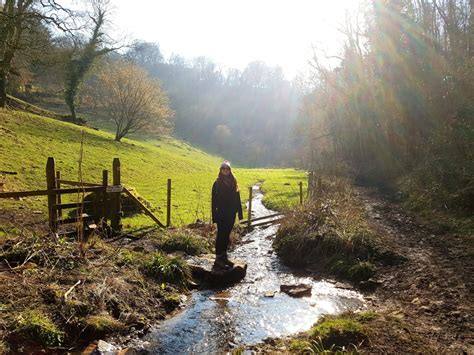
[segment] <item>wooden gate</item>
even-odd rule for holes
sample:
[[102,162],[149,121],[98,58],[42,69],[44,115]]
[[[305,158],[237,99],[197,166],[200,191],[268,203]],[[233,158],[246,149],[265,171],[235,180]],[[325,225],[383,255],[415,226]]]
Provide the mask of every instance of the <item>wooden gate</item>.
[[[106,228],[108,219],[110,216],[110,226],[113,233],[117,233],[121,231],[122,227],[121,220],[122,216],[121,197],[122,192],[127,194],[138,206],[141,209],[161,227],[165,227],[152,212],[127,189],[121,185],[120,162],[119,158],[114,158],[112,166],[112,186],[108,182],[108,170],[102,170],[102,183],[94,183],[61,179],[61,172],[56,170],[55,161],[53,157],[49,157],[46,166],[46,176],[47,190],[40,190],[16,192],[0,192],[0,198],[13,198],[37,196],[47,196],[48,202],[48,221],[49,227],[52,233],[58,233],[59,226],[70,224],[74,224],[77,230],[82,227],[85,232],[89,232],[99,227]],[[78,194],[78,202],[70,203],[63,203],[63,196],[70,194]],[[79,212],[76,217],[69,217],[63,218],[64,211],[70,209],[78,209]],[[85,200],[85,193],[94,193],[92,198]],[[83,213],[85,206],[88,211],[92,211],[91,214]],[[73,186],[70,188],[62,188],[62,186]]]

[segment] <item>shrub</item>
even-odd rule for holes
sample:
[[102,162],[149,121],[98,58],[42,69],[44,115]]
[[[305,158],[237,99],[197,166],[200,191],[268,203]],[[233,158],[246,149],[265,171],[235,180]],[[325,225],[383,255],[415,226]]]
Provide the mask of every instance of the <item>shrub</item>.
[[160,282],[172,283],[182,287],[186,286],[188,280],[191,276],[191,272],[190,268],[182,258],[176,257],[170,257],[159,252],[157,252],[144,262],[143,267],[144,273]]

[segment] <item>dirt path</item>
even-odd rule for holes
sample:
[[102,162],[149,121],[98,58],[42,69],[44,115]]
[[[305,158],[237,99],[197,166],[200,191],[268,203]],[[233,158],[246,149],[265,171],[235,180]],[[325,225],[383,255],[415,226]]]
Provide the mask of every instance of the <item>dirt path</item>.
[[405,257],[406,261],[391,265],[381,266],[378,273],[381,284],[369,298],[376,309],[396,316],[406,324],[405,331],[424,341],[437,352],[446,353],[461,353],[474,354],[474,328],[473,324],[474,308],[473,286],[474,254],[473,235],[469,238],[437,232],[417,222],[415,218],[408,216],[400,207],[381,198],[365,189],[358,189],[360,200],[365,204],[370,223],[382,238],[382,246]]

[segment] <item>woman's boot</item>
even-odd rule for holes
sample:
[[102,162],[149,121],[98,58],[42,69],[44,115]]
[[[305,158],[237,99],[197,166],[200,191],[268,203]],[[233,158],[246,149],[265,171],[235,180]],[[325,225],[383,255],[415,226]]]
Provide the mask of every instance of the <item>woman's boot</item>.
[[225,254],[219,254],[221,255],[216,255],[216,258],[214,263],[214,267],[221,269],[226,270],[230,268],[230,266],[228,266],[227,261],[226,263],[227,258]]
[[228,253],[224,254],[224,261],[227,266],[231,268],[235,267],[234,266],[234,263],[230,260],[228,258],[227,254]]

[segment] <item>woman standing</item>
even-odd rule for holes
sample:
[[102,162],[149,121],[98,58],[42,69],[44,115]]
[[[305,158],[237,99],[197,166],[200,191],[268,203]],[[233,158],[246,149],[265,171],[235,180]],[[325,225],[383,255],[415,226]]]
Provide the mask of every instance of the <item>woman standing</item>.
[[212,189],[212,219],[213,223],[217,223],[217,235],[215,247],[216,251],[216,257],[214,266],[225,269],[233,267],[233,263],[227,258],[227,250],[229,242],[229,237],[235,222],[236,215],[238,212],[239,221],[243,219],[240,195],[237,182],[231,170],[230,162],[226,160],[221,164],[218,178],[214,183]]

